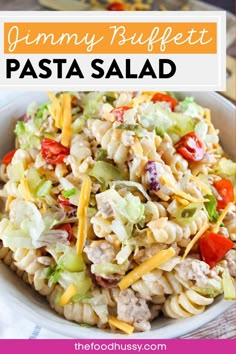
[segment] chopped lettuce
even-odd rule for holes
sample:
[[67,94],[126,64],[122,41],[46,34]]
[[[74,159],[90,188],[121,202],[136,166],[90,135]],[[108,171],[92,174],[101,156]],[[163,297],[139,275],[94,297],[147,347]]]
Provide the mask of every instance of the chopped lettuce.
[[36,194],[37,197],[44,197],[50,194],[51,189],[52,185],[52,181],[48,180],[44,182],[38,187]]
[[51,229],[57,224],[64,221],[65,217],[65,214],[62,208],[58,209],[54,208],[51,208],[45,212],[41,214],[45,228],[45,230],[49,230]]
[[129,256],[130,256],[134,249],[134,246],[132,245],[126,244],[128,245],[124,245],[121,249],[116,256],[116,260],[119,265],[123,264],[128,261]]
[[31,193],[31,194],[36,195],[37,188],[42,184],[42,179],[38,171],[35,167],[34,168],[33,166],[29,168],[26,175],[26,178],[29,189]]
[[4,247],[17,248],[24,248],[31,249],[33,248],[32,241],[27,232],[20,230],[13,225],[8,219],[5,218],[1,220],[0,225],[0,238],[3,242]]
[[145,210],[144,204],[141,203],[140,198],[130,193],[129,193],[125,196],[126,202],[125,211],[125,215],[130,222],[133,223],[137,223],[142,220],[144,214],[144,210]]
[[221,158],[219,162],[215,169],[215,173],[216,173],[222,176],[223,177],[228,177],[232,176],[232,177],[236,178],[236,162],[235,164],[232,160],[225,158]]
[[170,115],[172,121],[172,125],[167,129],[167,133],[171,135],[171,136],[174,134],[178,136],[179,137],[181,137],[193,131],[194,129],[195,124],[194,120],[191,116],[187,116],[183,114],[174,112],[171,112]]
[[47,270],[46,278],[49,279],[50,283],[54,284],[58,283],[58,281],[60,277],[61,272],[64,270],[62,265],[60,264],[58,265],[54,268],[54,269],[50,267]]
[[[83,295],[77,294],[72,297],[72,300],[74,303],[79,302],[87,302],[85,301],[91,299],[91,296],[88,291],[87,293]],[[83,327],[89,326],[87,327],[91,327],[91,326],[84,324],[78,324]]]
[[84,109],[83,112],[83,116],[85,119],[92,118],[96,117],[99,113],[99,111],[103,102],[102,103],[102,98],[104,94],[101,92],[90,92],[84,96],[83,97],[81,101],[81,104]]
[[99,149],[97,153],[96,160],[97,161],[106,161],[107,157],[107,151],[104,149]]
[[25,132],[25,122],[19,120],[18,122],[17,120],[16,126],[14,132],[17,136],[23,135]]
[[219,217],[219,212],[218,214],[216,207],[217,209],[217,203],[216,198],[212,195],[206,195],[205,198],[209,201],[204,203],[205,207],[206,210],[210,221],[216,223]]
[[126,268],[126,264],[124,265],[125,264],[120,265],[107,262],[103,262],[103,263],[92,264],[92,269],[93,273],[101,275],[115,274],[117,273],[118,275],[121,271],[123,273]]
[[151,130],[155,129],[157,127],[162,127],[165,132],[166,130],[172,126],[172,122],[168,111],[163,108],[162,107],[159,103],[155,103],[155,104],[151,102],[152,103],[149,103],[143,108],[142,113],[138,113],[138,120],[141,125],[145,128]]
[[49,105],[48,101],[47,103],[42,104],[39,108],[36,115],[36,118],[43,118],[43,117],[45,113],[45,109],[47,114],[48,112],[48,103]]
[[191,203],[187,206],[183,206],[178,208],[176,212],[176,213],[172,214],[175,216],[175,220],[178,224],[183,225],[189,224],[191,222],[197,219],[199,214],[199,212],[202,207],[202,203]]
[[61,243],[68,244],[68,233],[64,230],[56,230],[50,229],[59,221],[62,216],[58,215],[60,211],[49,211],[45,214],[41,214],[37,207],[33,203],[16,199],[12,201],[9,216],[9,220],[3,222],[1,237],[5,244],[10,247],[28,248],[28,249],[41,247],[47,245]]
[[217,143],[219,142],[219,138],[217,134],[207,134],[208,132],[208,126],[205,122],[201,121],[202,122],[197,123],[194,129],[196,133],[201,140],[202,141],[206,143]]
[[20,180],[24,178],[24,166],[22,162],[21,161],[13,165],[12,164],[8,165],[7,169],[7,173],[9,178],[11,181],[12,182],[20,182]]
[[183,111],[187,110],[189,105],[193,103],[194,103],[194,97],[190,96],[191,97],[185,97],[185,99],[184,100],[180,102],[180,106]]
[[217,289],[210,287],[200,287],[194,286],[191,288],[200,294],[204,296],[211,297],[209,298],[214,298],[219,295],[222,294],[222,289]]
[[131,124],[123,123],[121,124],[116,128],[119,129],[131,131],[133,131],[137,137],[142,137],[146,135],[146,133],[144,129],[142,129],[142,127],[140,125],[136,124]]
[[204,114],[204,109],[196,103],[193,97],[187,97],[182,101],[181,101],[179,105],[176,109],[177,111],[181,111],[182,112],[186,115],[196,118],[202,118]]
[[74,122],[72,124],[71,129],[72,127],[72,132],[73,134],[77,134],[81,132],[85,123],[86,120],[85,119],[83,116],[81,116],[74,120]]
[[110,181],[118,180],[122,180],[122,175],[118,169],[118,168],[107,162],[103,161],[96,161],[93,168],[92,169],[89,174],[91,176],[96,178],[99,182],[103,184]]
[[111,224],[111,229],[121,242],[122,242],[127,239],[128,239],[129,235],[126,228],[123,223],[122,224],[121,220],[120,220],[116,219],[118,220],[113,220]]
[[112,105],[113,105],[114,101],[117,99],[117,93],[116,93],[113,91],[107,91],[109,92],[105,92],[106,102]]
[[68,247],[67,247],[64,254],[59,258],[58,263],[62,268],[67,270],[71,272],[80,272],[84,270],[85,268],[84,260],[82,254],[78,255],[76,248]]
[[172,136],[176,135],[180,137],[194,130],[195,123],[193,118],[182,113],[174,112],[170,112],[162,107],[159,103],[148,103],[144,108],[142,113],[138,114],[138,120],[141,125],[145,128],[149,130],[155,130],[156,134],[164,136],[165,131]]
[[109,206],[118,217],[122,217],[126,218],[128,222],[135,224],[142,220],[144,213],[144,204],[141,203],[140,198],[129,193],[123,198],[118,192],[113,189],[111,189],[96,195],[97,204],[99,209],[107,208]]
[[65,289],[66,289],[72,284],[76,286],[77,291],[76,295],[82,296],[86,294],[92,286],[92,282],[90,278],[86,276],[86,274],[84,271],[80,272],[71,272],[64,270],[60,273],[60,275],[58,281],[59,284]]
[[228,269],[225,269],[223,273],[223,277],[222,278],[223,282],[224,298],[226,300],[236,300],[236,285],[235,281],[230,275]]
[[70,198],[72,196],[76,194],[76,189],[74,188],[71,189],[62,191],[62,195],[66,198]]
[[28,171],[27,170],[26,178],[28,185],[30,191],[33,197],[44,197],[50,194],[51,189],[52,185],[52,181],[48,180],[45,181],[40,175],[39,173],[35,167],[30,167]]
[[159,126],[155,128],[155,132],[156,134],[157,135],[163,138],[165,133],[165,131],[163,127]]
[[138,182],[122,180],[122,181],[117,180],[119,181],[112,182],[111,185],[112,188],[116,188],[118,186],[126,186],[128,189],[133,190],[137,189],[147,200],[151,200],[151,199],[147,193],[142,185],[143,184],[138,183]]
[[40,236],[43,232],[45,227],[41,214],[37,207],[31,202],[22,201],[15,199],[13,202],[12,200],[9,216],[10,221],[15,227],[24,232],[30,236],[32,240],[32,244],[36,247],[39,246],[37,242]]

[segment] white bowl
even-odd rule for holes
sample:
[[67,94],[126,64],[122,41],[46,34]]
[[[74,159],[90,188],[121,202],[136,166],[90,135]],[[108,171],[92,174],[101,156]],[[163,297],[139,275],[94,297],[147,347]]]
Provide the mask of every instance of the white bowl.
[[[17,312],[46,328],[65,336],[73,338],[84,338],[91,339],[95,338],[110,339],[127,338],[127,336],[120,334],[116,334],[93,327],[90,328],[82,327],[75,323],[67,321],[61,317],[52,310],[44,299],[30,288],[4,265],[0,263],[0,282],[1,296],[11,299],[11,307],[13,306]],[[235,106],[218,94],[211,92],[182,92],[178,95],[182,97],[189,96],[194,96],[199,103],[203,106],[211,109],[213,121],[216,128],[220,128],[220,137],[222,146],[232,159],[236,160],[236,142],[235,137],[236,133],[235,124]],[[132,334],[129,338],[149,339],[158,338],[176,338],[197,329],[221,314],[231,306],[232,302],[223,300],[222,297],[218,297],[202,314],[191,318],[178,320],[166,319],[158,319],[153,322],[151,331]],[[27,92],[19,95],[14,99],[8,100],[0,109],[0,147],[1,155],[3,155],[13,147],[13,135],[14,123],[19,117],[25,113],[27,105],[33,101],[41,103],[48,99],[45,93],[34,92],[32,93]]]

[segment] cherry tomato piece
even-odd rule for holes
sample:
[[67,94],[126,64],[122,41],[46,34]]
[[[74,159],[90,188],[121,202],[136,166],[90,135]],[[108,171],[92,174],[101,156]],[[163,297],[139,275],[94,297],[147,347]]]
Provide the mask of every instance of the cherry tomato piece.
[[203,159],[205,153],[205,149],[203,144],[202,142],[194,132],[190,132],[182,137],[179,142],[175,145],[176,151],[182,155],[182,156],[188,160],[193,161],[199,161]]
[[83,110],[84,109],[80,106],[79,102],[80,104],[80,100],[75,96],[74,96],[71,101],[71,105],[73,109],[74,108],[76,107],[80,109],[79,112],[82,112]]
[[68,207],[72,205],[71,204],[69,200],[70,199],[68,199],[61,194],[60,194],[57,199],[58,203],[62,206],[64,207]]
[[213,185],[216,189],[219,195],[219,196],[217,199],[217,209],[224,209],[227,205],[229,203],[234,201],[234,189],[233,185],[231,181],[227,179],[222,179],[214,182]]
[[73,98],[72,96],[71,102],[72,108],[76,107],[79,101],[77,97],[75,95]]
[[234,244],[231,240],[226,238],[222,235],[211,232],[207,232],[200,240],[200,251],[202,260],[205,262],[212,268],[217,264],[217,262],[221,260],[229,250],[233,248]]
[[158,102],[169,102],[171,107],[172,112],[178,104],[179,104],[177,100],[176,100],[172,97],[168,95],[163,93],[158,92],[156,93],[155,93],[151,100],[151,101],[155,103]]
[[17,150],[18,149],[14,149],[10,151],[3,157],[2,161],[2,165],[3,164],[7,165],[10,164],[14,155]]
[[68,234],[67,240],[68,239],[70,241],[72,237],[72,228],[70,224],[68,222],[67,224],[63,224],[59,225],[56,229],[61,230],[65,230]]
[[123,123],[124,121],[124,113],[128,110],[132,108],[132,107],[125,106],[121,106],[121,107],[114,108],[111,112],[112,113],[114,113],[117,121]]
[[64,158],[70,154],[70,152],[69,148],[65,147],[60,143],[48,138],[44,138],[42,141],[41,146],[41,152],[43,157],[46,161],[47,163],[54,164],[58,164],[63,162]]
[[123,4],[119,2],[116,2],[112,3],[107,6],[107,10],[112,11],[125,11],[125,9],[124,4]]

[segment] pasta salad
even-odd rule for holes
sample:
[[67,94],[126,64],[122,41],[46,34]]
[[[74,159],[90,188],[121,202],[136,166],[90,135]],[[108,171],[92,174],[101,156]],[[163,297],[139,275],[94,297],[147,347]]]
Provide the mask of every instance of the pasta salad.
[[236,256],[236,208],[235,204],[236,178],[236,165],[224,152],[219,142],[219,132],[211,122],[210,110],[201,106],[191,97],[180,100],[171,92],[68,92],[56,93],[48,92],[49,100],[40,106],[32,103],[25,114],[17,121],[14,132],[16,137],[15,148],[3,157],[0,172],[2,183],[0,195],[4,207],[1,212],[0,231],[0,259],[36,290],[46,297],[51,307],[68,320],[105,329],[118,330],[128,333],[150,330],[152,321],[160,315],[176,319],[198,315],[221,294],[227,299],[235,300]]

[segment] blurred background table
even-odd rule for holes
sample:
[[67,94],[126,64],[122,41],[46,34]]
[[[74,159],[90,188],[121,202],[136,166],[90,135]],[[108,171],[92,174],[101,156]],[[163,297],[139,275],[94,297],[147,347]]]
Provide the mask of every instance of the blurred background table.
[[[187,338],[191,339],[196,338],[218,338],[223,339],[236,338],[236,305],[233,305],[230,309],[213,321],[209,323],[195,331],[190,333],[182,338]],[[0,11],[6,10],[4,11],[12,10],[17,11],[24,10],[48,10],[40,6],[37,0],[9,0],[11,1],[0,0]],[[220,7],[223,9],[234,13],[235,7],[235,0],[208,0],[204,2]],[[234,42],[228,49],[227,52],[230,56],[236,57],[236,47]]]

